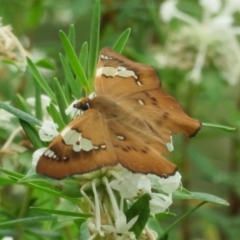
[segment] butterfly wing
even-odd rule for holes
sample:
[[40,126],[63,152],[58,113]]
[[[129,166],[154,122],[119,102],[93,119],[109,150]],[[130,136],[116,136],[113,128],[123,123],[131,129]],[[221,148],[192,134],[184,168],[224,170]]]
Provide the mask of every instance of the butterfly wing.
[[39,159],[36,169],[37,173],[45,175],[55,179],[61,179],[71,175],[87,173],[98,169],[105,166],[113,166],[117,164],[117,157],[114,151],[110,138],[106,124],[98,111],[94,109],[89,109],[70,123],[53,141],[48,148]]
[[193,136],[197,133],[201,126],[200,122],[189,117],[188,115],[184,113],[181,107],[176,100],[161,89],[161,85],[154,69],[149,66],[134,62],[119,54],[109,48],[103,48],[100,54],[95,82],[95,88],[97,95],[103,95],[116,102],[124,108],[128,108],[142,116],[150,125],[155,132],[156,130],[165,142],[169,142],[171,134],[183,133],[188,136]]
[[144,117],[145,121],[148,122],[151,129],[158,134],[159,137],[162,138],[165,143],[170,141],[170,136],[177,134],[184,134],[190,137],[194,136],[199,130],[202,124],[197,120],[192,118],[185,114],[182,108],[175,99],[159,88],[159,89],[143,92],[139,92],[126,97],[126,98],[119,99],[118,103],[122,106],[129,106],[134,112],[140,116]]
[[[165,159],[169,153],[164,145],[161,140],[155,135],[151,134],[151,130],[144,122],[140,120],[134,125],[130,125],[128,121],[124,121],[120,117],[119,119],[109,120],[108,125],[111,138],[116,154],[118,158],[118,162],[124,167],[133,172],[140,173],[149,174],[147,173],[155,174],[161,177],[166,177],[170,175],[174,175],[177,169],[175,165],[169,161]],[[130,114],[127,118],[132,118]],[[131,119],[128,120],[132,121]]]
[[97,95],[101,95],[106,96],[113,100],[116,100],[135,93],[159,88],[160,83],[154,69],[149,66],[134,62],[119,54],[107,47],[101,50],[98,63],[95,81],[95,90]]

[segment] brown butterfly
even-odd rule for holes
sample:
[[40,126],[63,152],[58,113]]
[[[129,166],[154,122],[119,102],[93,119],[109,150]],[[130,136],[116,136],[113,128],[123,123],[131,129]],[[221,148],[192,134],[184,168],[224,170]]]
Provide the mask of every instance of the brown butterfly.
[[133,172],[140,173],[151,173],[163,177],[174,175],[177,169],[174,164],[166,160],[164,156],[169,154],[166,144],[171,142],[171,136],[175,134],[182,133],[188,136],[194,136],[201,127],[201,123],[185,114],[177,101],[161,89],[161,84],[153,68],[130,60],[109,48],[104,48],[100,53],[99,60],[96,73],[95,84],[96,97],[92,99],[88,98],[82,98],[74,107],[85,112],[69,123],[57,137],[53,141],[48,148],[39,159],[36,169],[37,173],[45,175],[55,179],[61,179],[74,174],[83,174],[108,166],[113,166],[120,164],[124,167]]

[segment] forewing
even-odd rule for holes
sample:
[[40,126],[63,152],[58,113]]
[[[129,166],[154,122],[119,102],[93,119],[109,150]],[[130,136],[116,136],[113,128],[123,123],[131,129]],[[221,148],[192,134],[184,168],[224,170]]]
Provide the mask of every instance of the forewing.
[[36,169],[37,173],[45,175],[55,179],[61,179],[71,175],[87,173],[96,170],[105,166],[113,166],[117,164],[117,158],[112,145],[107,127],[100,113],[94,109],[90,109],[72,121],[53,141],[48,148],[39,159]]
[[98,63],[95,81],[95,90],[98,96],[103,95],[113,100],[116,100],[125,96],[130,95],[133,93],[159,88],[160,84],[159,80],[153,68],[149,66],[134,62],[121,55],[117,53],[111,49],[106,47],[101,50]]

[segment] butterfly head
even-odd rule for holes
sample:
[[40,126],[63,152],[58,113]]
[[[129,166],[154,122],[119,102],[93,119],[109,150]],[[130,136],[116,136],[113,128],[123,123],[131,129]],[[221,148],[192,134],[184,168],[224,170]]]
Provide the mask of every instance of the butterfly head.
[[87,98],[81,98],[77,103],[73,105],[73,107],[79,110],[85,111],[89,109],[91,106],[91,99]]

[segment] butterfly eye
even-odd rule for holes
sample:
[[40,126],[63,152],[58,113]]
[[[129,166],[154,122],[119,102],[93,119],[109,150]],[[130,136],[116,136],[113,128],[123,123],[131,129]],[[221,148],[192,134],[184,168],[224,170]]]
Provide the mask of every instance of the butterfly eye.
[[85,111],[89,109],[90,108],[90,104],[88,102],[86,103],[81,104],[81,110]]

